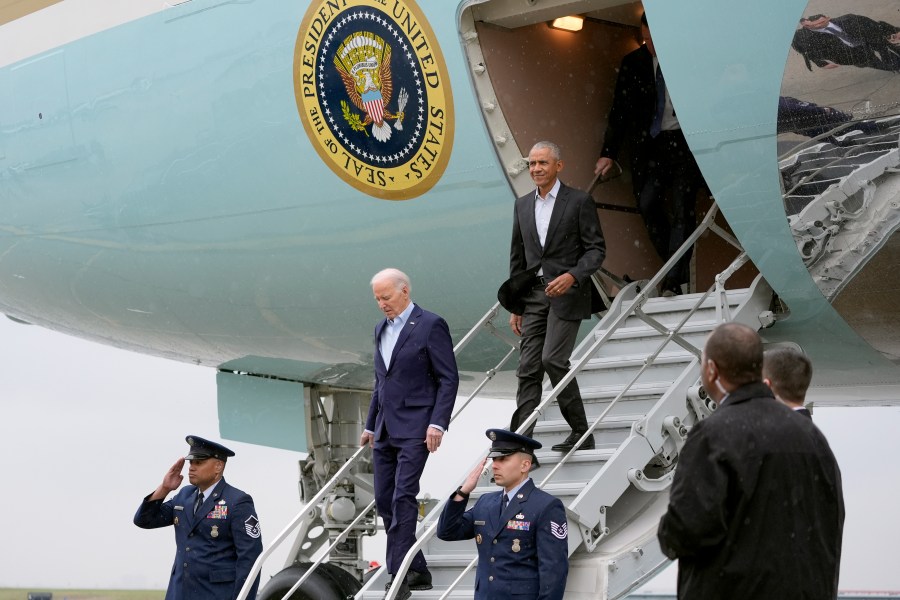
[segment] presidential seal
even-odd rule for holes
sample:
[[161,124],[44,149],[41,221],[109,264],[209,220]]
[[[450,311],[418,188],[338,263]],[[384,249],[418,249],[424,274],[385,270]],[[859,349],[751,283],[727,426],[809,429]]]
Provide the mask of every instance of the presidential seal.
[[380,198],[398,200],[414,198],[426,192],[441,178],[448,162],[453,140],[453,106],[448,73],[434,33],[414,0],[315,0],[309,7],[299,30],[294,56],[294,88],[300,119],[318,154],[334,173],[361,192]]

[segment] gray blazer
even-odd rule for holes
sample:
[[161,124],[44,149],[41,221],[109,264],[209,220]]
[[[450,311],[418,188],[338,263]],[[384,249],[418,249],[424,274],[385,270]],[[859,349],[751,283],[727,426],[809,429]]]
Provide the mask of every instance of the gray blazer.
[[605,244],[593,199],[584,192],[561,183],[550,221],[544,248],[541,247],[534,216],[535,192],[531,192],[517,199],[515,203],[510,260],[510,277],[514,278],[524,272],[543,269],[543,276],[551,279],[567,272],[575,276],[576,284],[563,295],[551,298],[551,308],[560,319],[577,320],[589,318],[591,313],[591,287],[590,276],[600,268],[605,256]]

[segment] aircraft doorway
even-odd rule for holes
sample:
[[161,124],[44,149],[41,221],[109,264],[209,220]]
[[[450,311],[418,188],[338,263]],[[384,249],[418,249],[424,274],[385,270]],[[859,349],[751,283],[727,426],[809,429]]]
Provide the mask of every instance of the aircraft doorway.
[[[533,143],[542,140],[554,141],[562,148],[564,169],[560,177],[567,185],[587,190],[594,177],[594,168],[600,154],[622,57],[641,46],[640,18],[643,10],[640,2],[613,3],[607,2],[542,2],[523,12],[521,1],[493,0],[468,7],[462,14],[461,32],[484,118],[514,194],[518,196],[533,188],[524,159]],[[592,194],[600,207],[600,219],[607,246],[606,269],[620,277],[636,280],[650,278],[663,266],[637,208],[632,186],[631,151],[627,141],[619,156],[623,175],[598,185]],[[693,289],[707,289],[716,273],[736,256],[736,251],[716,236],[698,241],[696,266],[692,271]],[[554,18],[575,14],[584,15],[582,30],[575,32],[553,29],[549,24]],[[704,185],[698,195],[696,220],[700,220],[711,205]],[[756,271],[747,266],[736,278],[735,285],[748,285]],[[703,265],[708,256],[715,265]]]

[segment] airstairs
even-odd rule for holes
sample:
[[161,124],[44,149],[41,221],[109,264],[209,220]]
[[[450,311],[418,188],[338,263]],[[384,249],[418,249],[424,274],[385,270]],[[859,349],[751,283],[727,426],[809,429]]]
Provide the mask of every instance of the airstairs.
[[[521,429],[535,422],[534,436],[545,446],[537,455],[542,467],[531,474],[538,486],[563,500],[568,516],[570,567],[565,598],[621,598],[669,564],[656,543],[656,526],[665,510],[677,456],[691,426],[716,408],[699,385],[699,361],[704,338],[718,323],[738,321],[757,329],[767,321],[773,292],[760,276],[748,289],[726,289],[727,279],[748,260],[743,252],[707,292],[666,298],[655,297],[656,285],[680,253],[650,281],[627,284],[610,302],[602,318],[573,353],[571,372],[553,389],[546,388],[541,403]],[[471,464],[446,479],[446,489],[420,522],[417,542],[402,565],[400,576],[406,572],[416,551],[423,550],[433,577],[434,589],[414,592],[414,599],[472,598],[477,557],[474,541],[444,542],[436,537],[437,522],[444,502],[475,465]],[[576,375],[597,448],[565,454],[548,450],[570,433],[554,399]],[[365,479],[351,474],[364,449],[360,449],[334,475],[332,482],[307,502],[304,511],[311,515],[339,483],[354,479],[357,490],[365,486]],[[353,530],[372,517],[372,503],[358,498],[352,521],[306,571],[308,575]],[[384,599],[388,574],[381,568],[356,594],[356,599]],[[688,249],[705,230],[712,230],[736,245],[736,241],[714,224],[715,208],[681,248]],[[498,310],[496,304],[469,334],[486,327],[500,338],[504,336],[491,323]],[[485,473],[468,502],[497,489]],[[488,373],[485,382],[514,355],[515,347]],[[484,381],[456,410],[459,415],[483,387]],[[304,522],[303,511],[275,542]],[[288,597],[305,582],[301,578],[287,593],[272,597]],[[397,589],[391,589],[386,598],[393,599]]]

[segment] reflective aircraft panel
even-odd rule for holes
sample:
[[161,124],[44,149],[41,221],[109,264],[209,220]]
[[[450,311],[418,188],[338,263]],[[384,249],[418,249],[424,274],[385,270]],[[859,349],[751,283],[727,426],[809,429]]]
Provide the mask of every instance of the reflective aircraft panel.
[[900,148],[900,76],[900,15],[891,3],[864,1],[813,0],[805,8],[793,36],[778,107],[779,159],[786,213],[799,251],[817,286],[854,330],[892,361],[900,361],[900,310],[895,299],[900,289],[900,276],[892,266],[896,264],[897,229],[900,224]]

